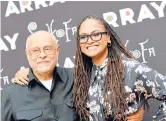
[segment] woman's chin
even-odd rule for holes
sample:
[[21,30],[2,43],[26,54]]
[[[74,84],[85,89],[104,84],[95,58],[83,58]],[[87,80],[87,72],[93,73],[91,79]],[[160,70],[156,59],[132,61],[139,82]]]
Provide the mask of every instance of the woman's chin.
[[86,53],[88,54],[84,54],[91,58],[93,58],[97,56],[97,53]]

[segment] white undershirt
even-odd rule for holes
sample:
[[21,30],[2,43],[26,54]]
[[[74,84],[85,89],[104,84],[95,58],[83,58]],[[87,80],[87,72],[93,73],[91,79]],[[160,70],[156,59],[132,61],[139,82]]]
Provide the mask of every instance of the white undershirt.
[[50,80],[45,80],[39,81],[50,91],[51,91],[52,83],[52,79]]

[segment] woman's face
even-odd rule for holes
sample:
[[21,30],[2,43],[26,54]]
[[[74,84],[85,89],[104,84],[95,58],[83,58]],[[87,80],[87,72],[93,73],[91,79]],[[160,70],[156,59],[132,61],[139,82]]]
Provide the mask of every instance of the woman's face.
[[[100,21],[92,19],[88,19],[84,21],[81,25],[79,31],[79,42],[81,49],[82,52],[86,55],[92,58],[92,59],[99,56],[99,55],[101,56],[103,54],[108,54],[108,50],[107,45],[109,41],[110,43],[110,36],[106,31],[104,26]],[[86,36],[89,35],[91,36]]]

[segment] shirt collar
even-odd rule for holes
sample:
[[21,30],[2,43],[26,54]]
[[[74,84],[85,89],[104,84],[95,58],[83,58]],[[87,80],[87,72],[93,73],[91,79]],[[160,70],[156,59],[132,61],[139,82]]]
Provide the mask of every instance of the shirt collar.
[[106,57],[102,64],[99,66],[98,66],[93,63],[93,68],[97,70],[102,69],[107,66],[108,61],[108,57]]
[[[29,80],[28,87],[31,87],[32,85],[32,83],[37,82],[41,84],[41,83],[34,74],[32,68],[30,68],[29,75]],[[55,79],[57,72],[56,73],[56,68],[55,66],[53,73],[53,81]]]

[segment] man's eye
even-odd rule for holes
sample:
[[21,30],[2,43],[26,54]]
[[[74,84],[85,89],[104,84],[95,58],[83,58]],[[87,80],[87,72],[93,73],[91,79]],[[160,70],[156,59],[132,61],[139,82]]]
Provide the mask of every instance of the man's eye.
[[31,52],[36,53],[34,52],[39,52],[40,50],[38,48],[34,48],[30,50]]
[[40,51],[37,49],[33,49],[35,50],[31,50],[34,52]]
[[51,47],[47,47],[47,48],[44,49],[46,50],[51,50],[52,48]]

